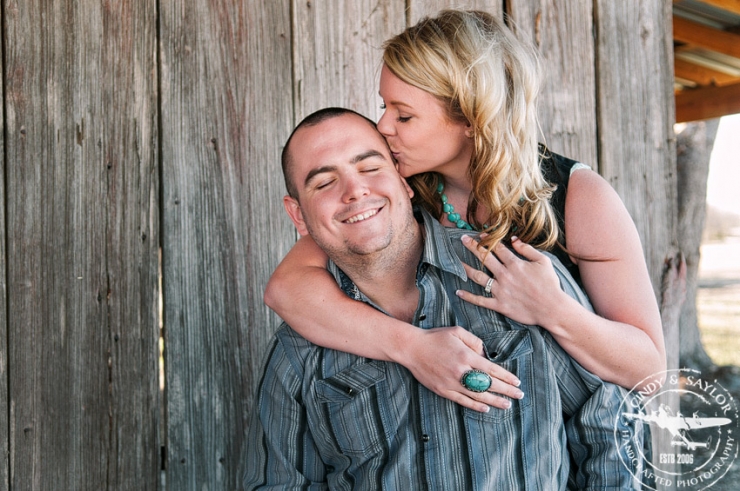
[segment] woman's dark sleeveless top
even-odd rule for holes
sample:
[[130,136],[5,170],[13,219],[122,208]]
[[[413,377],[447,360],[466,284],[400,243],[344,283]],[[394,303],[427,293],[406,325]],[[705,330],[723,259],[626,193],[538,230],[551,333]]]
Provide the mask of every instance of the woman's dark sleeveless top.
[[[554,153],[548,150],[544,145],[540,145],[540,153],[542,156],[540,160],[540,164],[543,175],[550,184],[557,186],[550,200],[556,216],[558,226],[560,230],[560,242],[562,246],[566,246],[565,228],[564,224],[565,210],[565,200],[571,169],[578,162],[563,156]],[[580,285],[581,283],[580,274],[577,267],[571,260],[566,252],[560,247],[556,245],[550,252],[558,258],[573,276]]]

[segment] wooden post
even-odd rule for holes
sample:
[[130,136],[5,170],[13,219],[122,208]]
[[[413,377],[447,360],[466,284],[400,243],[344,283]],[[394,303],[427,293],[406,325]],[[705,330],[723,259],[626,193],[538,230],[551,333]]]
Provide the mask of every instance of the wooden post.
[[[621,196],[636,225],[640,235],[656,297],[661,305],[669,370],[677,367],[678,317],[683,299],[681,292],[681,277],[685,286],[685,267],[677,254],[676,168],[675,139],[672,124],[675,118],[672,91],[673,74],[671,32],[671,2],[612,2],[608,0],[598,0],[595,5],[597,16],[598,104],[597,108],[599,139],[600,171]],[[671,452],[670,440],[655,427],[652,436],[652,455],[656,458],[662,453]],[[677,394],[665,393],[660,401],[672,408],[678,408]],[[663,484],[657,483],[657,489],[664,489]]]

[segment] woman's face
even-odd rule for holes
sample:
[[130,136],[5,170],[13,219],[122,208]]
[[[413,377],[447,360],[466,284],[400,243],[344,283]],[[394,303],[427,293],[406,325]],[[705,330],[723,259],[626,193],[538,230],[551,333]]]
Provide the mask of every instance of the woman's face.
[[469,126],[463,123],[451,121],[448,117],[442,103],[435,97],[425,91],[403,82],[384,65],[380,77],[380,95],[384,102],[385,111],[377,125],[378,130],[385,137],[394,157],[398,164],[398,171],[404,178],[424,172],[435,171],[447,176],[458,176],[465,175],[473,153],[474,144]]

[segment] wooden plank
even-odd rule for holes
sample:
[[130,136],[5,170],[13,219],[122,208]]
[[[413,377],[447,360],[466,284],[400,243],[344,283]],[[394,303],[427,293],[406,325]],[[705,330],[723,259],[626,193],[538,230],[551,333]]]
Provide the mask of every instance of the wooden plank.
[[588,164],[597,170],[596,91],[595,55],[593,40],[593,8],[591,2],[552,0],[508,0],[507,13],[516,33],[536,46],[542,56],[544,80],[539,101],[539,115],[545,143],[554,151]]
[[503,15],[503,2],[499,0],[468,0],[464,1],[444,0],[411,0],[407,2],[408,6],[407,13],[408,25],[412,25],[419,21],[423,16],[434,16],[441,10],[447,8],[452,8],[478,10],[483,10],[499,18]]
[[735,76],[710,68],[696,64],[681,58],[680,56],[674,56],[674,71],[676,77],[694,82],[699,85],[704,86],[710,85],[715,86],[721,86],[730,85],[736,83],[740,83],[740,77]]
[[186,2],[160,2],[162,95],[163,223],[163,267],[166,358],[167,430],[167,488],[178,490],[236,490],[241,475],[240,452],[265,345],[278,323],[262,303],[263,288],[270,273],[296,237],[281,205],[284,188],[279,161],[280,146],[287,138],[293,123],[292,97],[290,4],[288,0],[264,2],[235,2],[228,0],[197,0]]
[[733,13],[740,15],[740,0],[702,0],[702,2],[713,6],[720,9],[726,10]]
[[679,41],[737,58],[740,58],[740,35],[712,28],[705,25],[684,19],[677,16],[673,16],[673,39]]
[[154,0],[137,3],[11,1],[4,2],[7,141],[8,276],[10,420],[10,464],[12,471],[11,489],[156,489],[158,479],[157,404],[157,162],[155,42],[156,14]]
[[[5,214],[5,206],[0,206],[0,278],[4,279],[0,284],[0,407],[9,408],[8,377],[8,363],[9,355],[8,351],[7,284],[7,256],[6,252],[7,226]],[[0,203],[6,204],[6,171],[5,150],[6,144],[5,137],[5,104],[3,104],[3,116],[0,120],[0,134],[4,135],[0,140]],[[10,440],[8,410],[1,411],[0,418],[0,454],[8,456],[10,452],[9,445]],[[8,458],[4,458],[0,464],[0,489],[9,490],[10,471]],[[4,77],[0,77],[0,93],[2,100],[6,100],[5,94]],[[4,52],[3,45],[5,43],[4,39],[0,39],[0,52]]]
[[346,2],[342,0],[333,0],[322,2],[307,2],[294,0],[295,60],[295,100],[296,122],[317,109],[332,106],[338,106],[351,108],[377,121],[382,113],[379,108],[381,101],[378,95],[378,85],[382,56],[382,44],[384,40],[404,30],[404,19],[403,2],[390,0]]
[[[106,169],[106,242],[107,306],[109,358],[110,435],[107,482],[109,490],[158,490],[161,465],[161,405],[159,367],[160,303],[159,262],[160,234],[160,210],[158,96],[156,0],[141,0],[134,2],[98,2],[102,32],[94,47],[100,50],[100,79],[88,78],[84,81],[94,95],[96,86],[102,86],[102,97],[95,104],[95,116],[105,122],[101,132],[90,129],[91,138],[84,140],[89,146],[103,144],[95,166]],[[83,2],[85,11],[91,9],[90,2]],[[82,18],[81,27],[93,22]]]
[[721,117],[726,115],[740,113],[740,82],[722,87],[710,87],[684,90],[676,94],[675,98],[676,112],[676,122],[687,122]]
[[596,4],[597,33],[598,113],[600,170],[621,196],[636,225],[642,241],[653,286],[657,294],[660,290],[664,260],[675,256],[676,218],[676,182],[675,139],[672,127],[674,119],[672,92],[673,76],[671,30],[671,4],[667,2],[643,2],[636,0],[621,2],[599,0]]

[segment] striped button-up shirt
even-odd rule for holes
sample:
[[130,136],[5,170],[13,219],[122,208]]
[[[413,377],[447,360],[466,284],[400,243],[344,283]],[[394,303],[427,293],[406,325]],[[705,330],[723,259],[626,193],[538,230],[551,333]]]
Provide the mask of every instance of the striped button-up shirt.
[[[453,293],[462,287],[482,295],[482,288],[468,281],[460,260],[479,266],[477,259],[460,242],[462,232],[445,228],[423,212],[425,235],[423,256],[416,274],[420,297],[413,323],[421,328],[461,325],[482,339],[489,359],[519,377],[524,397],[505,410],[493,408],[487,413],[475,412],[440,397],[419,384],[404,366],[373,360],[313,345],[284,324],[276,334],[259,387],[247,443],[246,489],[480,490],[630,489],[631,475],[618,458],[614,431],[633,431],[621,424],[617,412],[625,391],[612,384],[605,383],[573,361],[543,328],[523,325],[489,310],[462,301]],[[562,288],[585,305],[589,302],[562,266],[553,258]],[[345,292],[361,301],[371,303],[342,272],[332,269]]]

